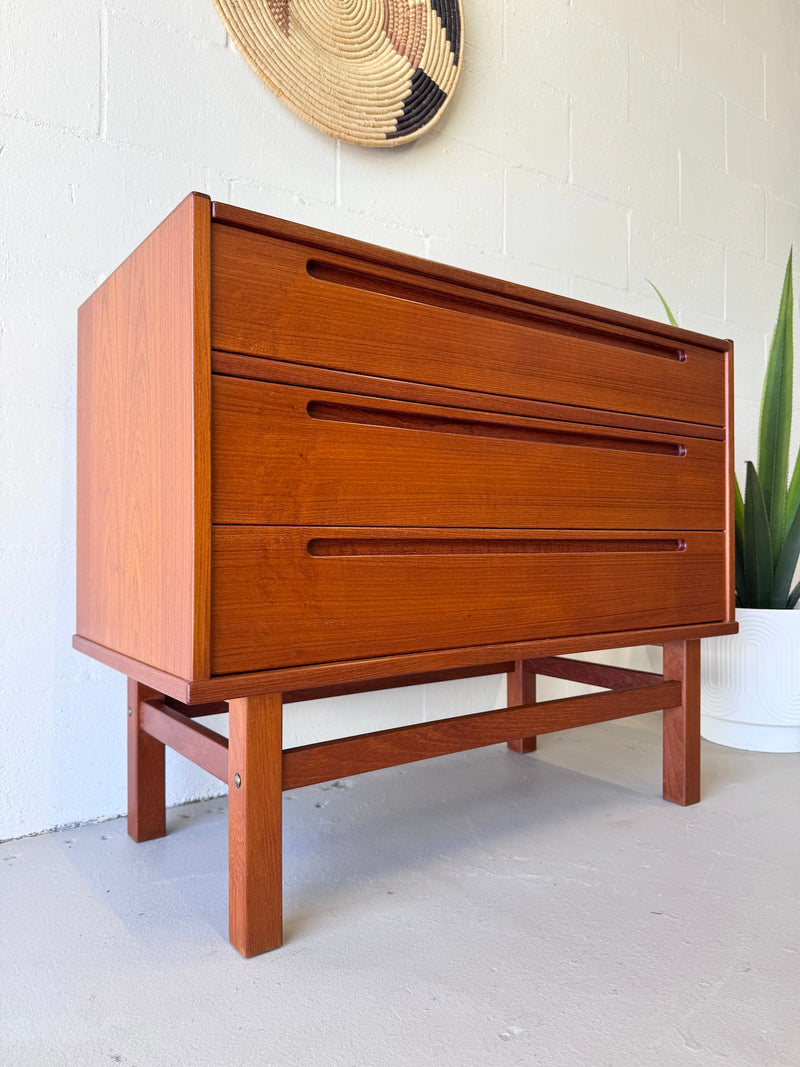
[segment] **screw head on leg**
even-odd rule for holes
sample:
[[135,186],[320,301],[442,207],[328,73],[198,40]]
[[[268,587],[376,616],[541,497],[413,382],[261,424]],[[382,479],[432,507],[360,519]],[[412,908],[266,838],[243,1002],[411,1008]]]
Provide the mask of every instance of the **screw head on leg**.
[[241,777],[239,773],[234,774],[234,782],[237,789],[241,787]]

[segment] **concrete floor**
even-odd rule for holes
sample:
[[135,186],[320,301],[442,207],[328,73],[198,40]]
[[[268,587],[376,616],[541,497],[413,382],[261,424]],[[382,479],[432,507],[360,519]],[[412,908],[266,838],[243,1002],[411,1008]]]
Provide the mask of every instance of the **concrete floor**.
[[285,947],[246,962],[228,946],[226,930],[226,811],[224,799],[171,810],[167,839],[135,846],[121,820],[0,844],[0,1063],[5,1067],[272,1065],[399,1065],[461,1067],[527,1064],[607,1067],[800,1065],[800,804],[800,756],[744,753],[704,743],[704,800],[688,810],[660,800],[660,718],[657,714],[545,737],[537,755],[519,757],[496,746],[285,795]]

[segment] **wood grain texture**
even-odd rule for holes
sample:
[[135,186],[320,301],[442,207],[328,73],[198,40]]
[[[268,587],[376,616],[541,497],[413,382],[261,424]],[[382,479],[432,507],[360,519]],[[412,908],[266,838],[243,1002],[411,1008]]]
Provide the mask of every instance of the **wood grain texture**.
[[603,449],[628,453],[648,453],[662,456],[683,457],[686,446],[678,441],[665,440],[661,435],[636,435],[615,433],[583,423],[578,425],[545,423],[541,421],[491,418],[481,411],[464,409],[456,410],[425,408],[418,406],[382,403],[377,400],[359,402],[345,394],[333,395],[319,394],[306,405],[305,414],[314,420],[342,425],[417,432],[439,435],[496,440],[594,450]]
[[289,749],[283,755],[283,787],[290,789],[373,770],[501,742],[510,737],[525,737],[628,716],[658,709],[680,697],[680,683],[673,681],[620,692],[592,694],[531,705],[462,716]]
[[78,495],[77,630],[82,637],[182,678],[205,677],[208,672],[208,621],[210,474],[208,457],[210,365],[208,334],[210,201],[197,195],[187,198],[80,309],[78,329]]
[[644,644],[660,645],[669,640],[705,638],[738,632],[736,621],[724,620],[716,623],[695,624],[598,634],[577,634],[565,637],[493,644],[307,665],[226,675],[195,681],[180,679],[96,644],[76,637],[72,640],[74,647],[116,670],[136,678],[183,703],[198,704],[289,690],[319,691],[342,686],[358,686],[365,692],[371,680],[378,679],[384,688],[390,688],[391,679],[491,664],[497,661],[627,647]]
[[722,351],[727,347],[725,342],[683,329],[524,286],[502,279],[498,279],[401,253],[271,216],[215,201],[212,205],[212,216],[216,221],[241,229],[305,245],[310,248],[334,252],[368,263],[400,269],[424,281],[429,278],[486,294],[534,303],[543,311],[550,311],[559,320],[575,318],[608,326],[619,332],[630,331],[640,336],[670,337],[685,347],[694,344]]
[[700,753],[700,679],[701,661],[700,642],[696,640],[673,641],[664,645],[664,679],[680,681],[681,687],[681,698],[664,709],[663,732],[663,798],[681,805],[689,805],[699,802],[701,786]]
[[[317,699],[324,699],[367,692],[375,692],[392,688],[425,685],[438,682],[503,674],[513,669],[513,663],[498,662],[383,678],[375,677],[366,681],[346,682],[307,689],[288,690],[282,693],[283,705]],[[198,718],[228,713],[228,703],[224,700],[195,704],[188,704],[179,699],[167,696],[164,702],[182,715],[191,718]]]
[[[216,526],[213,533],[212,671],[221,674],[355,658],[365,658],[517,640],[521,641],[723,620],[725,608],[725,581],[720,566],[723,534],[687,533],[685,551],[570,551],[570,534],[550,530],[546,536],[564,550],[540,553],[445,552],[440,555],[312,556],[307,547],[314,539],[330,537],[370,537],[374,531],[362,528]],[[381,529],[382,538],[448,540],[447,530]],[[620,541],[664,538],[664,534],[614,532]],[[531,536],[529,531],[493,530],[495,541]],[[486,540],[486,531],[459,530],[460,539]],[[579,541],[606,536],[583,531]]]
[[[228,783],[228,740],[172,707],[163,700],[147,699],[141,705],[141,729],[152,738],[156,739],[217,778]],[[223,711],[229,711],[226,704]]]
[[127,754],[128,800],[127,831],[130,837],[137,843],[166,836],[165,785],[165,753],[164,744],[144,731],[142,721],[146,701],[161,699],[160,693],[129,678],[127,685]]
[[343,259],[328,252],[320,257],[307,259],[305,271],[314,280],[367,293],[377,294],[433,308],[455,311],[489,320],[528,327],[545,323],[550,334],[590,340],[613,341],[613,346],[639,354],[648,354],[677,361],[686,361],[685,347],[671,339],[640,335],[633,340],[625,330],[610,330],[604,325],[588,319],[579,320],[576,316],[557,317],[535,305],[529,298],[517,301],[446,284],[433,285],[430,278],[418,278],[408,273],[378,268],[371,263]]
[[210,202],[197,194],[191,201],[193,214],[191,270],[193,293],[192,350],[192,384],[194,413],[192,439],[193,461],[193,509],[194,529],[192,586],[193,590],[193,677],[206,679],[210,674],[211,503],[211,352],[210,336],[211,266],[211,247]]
[[611,689],[623,689],[631,686],[653,684],[659,681],[662,676],[654,673],[558,656],[541,658],[526,661],[526,668],[534,673],[569,681]]
[[[342,392],[352,396],[375,397],[454,407],[549,420],[584,421],[588,414],[586,409],[569,404],[556,404],[523,398],[452,388],[430,383],[425,384],[401,381],[371,375],[212,350],[212,371],[220,375]],[[642,432],[722,441],[726,439],[725,428],[670,419],[661,419],[620,412],[610,412],[593,409],[591,413],[591,425],[638,430]]]
[[[517,660],[514,665],[514,669],[507,674],[507,702],[509,707],[535,704],[537,700],[536,691],[536,677],[529,664],[522,660]],[[510,750],[519,754],[530,753],[537,750],[537,738],[534,734],[509,740],[506,744]]]
[[366,681],[343,683],[315,688],[290,690],[282,692],[284,705],[314,699],[319,699],[365,692],[375,692],[387,689],[431,684],[446,681],[487,676],[506,673],[512,668],[512,664],[500,662],[474,665],[464,667],[431,671],[385,678],[373,678]]
[[85,638],[75,634],[72,640],[72,645],[76,650],[93,658],[111,668],[152,688],[156,691],[183,701],[192,700],[190,684],[187,680],[176,676]]
[[191,705],[167,695],[164,702],[167,706],[172,708],[177,711],[182,715],[191,718],[199,718],[229,713],[227,701],[220,700],[201,704],[195,704]]
[[484,536],[464,536],[461,530],[454,529],[447,534],[442,530],[434,538],[427,532],[408,530],[409,537],[396,530],[387,536],[375,530],[352,533],[343,528],[342,535],[314,537],[306,543],[306,553],[315,558],[381,558],[389,560],[398,557],[521,555],[551,556],[556,554],[585,555],[590,554],[599,555],[642,553],[676,553],[686,550],[686,540],[676,537],[640,537],[630,536],[582,537],[576,532],[567,538],[549,535],[543,531],[519,531],[513,536],[498,536],[494,530],[485,532]]
[[[507,298],[478,297],[449,285],[461,302],[458,309],[409,299],[402,287],[408,275],[382,267],[382,276],[397,279],[397,296],[318,280],[307,273],[312,249],[214,223],[212,230],[212,346],[217,349],[412,381],[722,426],[726,415],[719,353],[701,348],[687,348],[684,362],[653,353],[654,333],[641,337],[641,351],[632,351],[627,331],[605,327],[586,337],[587,323],[576,316],[574,333],[563,319],[549,329],[529,299],[515,302],[516,322],[494,316],[486,308]],[[347,268],[363,269],[365,264],[331,254],[328,259]],[[427,282],[433,292],[442,295],[444,283]]]
[[546,528],[723,529],[725,516],[724,484],[719,480],[725,454],[722,442],[613,430],[588,424],[493,416],[480,411],[375,400],[358,401],[345,394],[213,376],[213,522],[223,524],[519,527]]
[[279,947],[282,942],[282,845],[281,839],[282,751],[282,711],[280,693],[264,696],[233,700],[229,704],[229,917],[231,942],[243,956],[248,957]]
[[[538,734],[664,708],[664,797],[685,805],[699,799],[699,637],[735,632],[732,573],[732,349],[731,344],[224,206],[194,194],[105,282],[79,313],[78,631],[74,646],[129,675],[129,830],[137,841],[164,834],[164,744],[229,782],[230,940],[247,957],[277,947],[282,941],[281,790],[505,740],[517,752],[533,751]],[[509,708],[282,751],[282,703],[490,673],[506,673]],[[563,658],[571,653],[641,644],[664,643],[663,676]],[[537,704],[536,673],[612,690]],[[229,742],[195,720],[229,710]]]

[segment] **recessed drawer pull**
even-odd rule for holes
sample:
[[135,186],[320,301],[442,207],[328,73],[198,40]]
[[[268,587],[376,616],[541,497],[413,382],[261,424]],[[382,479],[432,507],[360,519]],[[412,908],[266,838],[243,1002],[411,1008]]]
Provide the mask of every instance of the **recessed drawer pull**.
[[687,543],[683,538],[640,539],[620,538],[593,539],[583,538],[492,538],[478,539],[456,538],[315,538],[307,542],[308,554],[315,557],[414,556],[449,555],[632,553],[669,553],[686,551]]
[[574,337],[583,337],[643,354],[652,355],[680,362],[687,361],[687,354],[682,348],[665,343],[626,339],[617,329],[612,336],[604,327],[586,324],[568,323],[528,307],[515,307],[511,297],[503,298],[502,303],[482,299],[480,293],[460,293],[429,289],[423,285],[371,273],[316,259],[309,259],[306,264],[307,273],[312,279],[397,299],[533,328],[545,326],[548,331]]
[[555,430],[532,426],[453,418],[350,404],[324,401],[313,401],[307,404],[307,412],[313,419],[349,424],[366,425],[478,437],[484,437],[525,441],[536,443],[665,455],[681,457],[686,455],[687,449],[682,443],[651,439],[618,437],[567,430]]
[[223,225],[212,227],[211,349],[297,365],[304,381],[309,367],[317,374],[345,373],[387,380],[394,391],[400,382],[410,383],[417,395],[424,386],[464,391],[465,407],[481,411],[485,404],[468,402],[468,393],[565,407],[562,417],[584,422],[576,409],[587,411],[586,421],[608,425],[610,415],[696,424],[692,436],[718,435],[726,422],[725,343],[531,290],[457,271],[431,275],[423,261],[346,254],[298,239],[287,240]]

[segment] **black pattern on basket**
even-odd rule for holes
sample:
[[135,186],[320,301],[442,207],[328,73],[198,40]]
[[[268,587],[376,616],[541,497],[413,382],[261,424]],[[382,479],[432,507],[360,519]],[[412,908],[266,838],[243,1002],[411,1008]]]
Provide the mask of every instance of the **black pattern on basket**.
[[435,123],[448,103],[458,81],[463,43],[462,0],[214,0],[219,14],[238,50],[265,84],[302,119],[331,136],[362,145],[398,145],[418,137]]

